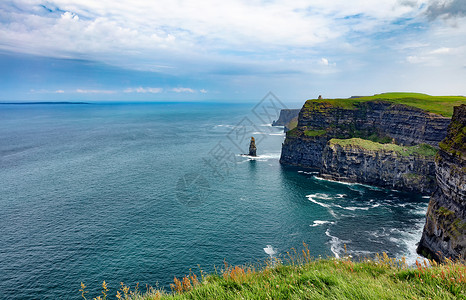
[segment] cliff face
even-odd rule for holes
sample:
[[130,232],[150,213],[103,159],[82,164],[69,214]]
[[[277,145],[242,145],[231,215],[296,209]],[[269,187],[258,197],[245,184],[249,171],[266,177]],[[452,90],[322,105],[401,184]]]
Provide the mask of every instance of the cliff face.
[[300,111],[300,109],[282,109],[280,112],[280,114],[278,120],[274,121],[272,124],[272,126],[285,126],[293,119],[297,117]]
[[[433,155],[407,154],[402,153],[404,148],[391,144],[383,145],[357,139],[352,139],[350,143],[340,144],[335,140],[330,140],[324,150],[322,161],[322,167],[320,171],[320,176],[327,179],[349,182],[359,182],[390,189],[396,189],[406,191],[410,191],[425,194],[431,194],[434,190],[436,186],[435,181],[435,164]],[[370,143],[382,148],[378,149],[368,149],[361,144]]]
[[288,133],[282,148],[281,163],[287,165],[294,165],[319,169],[322,165],[322,154],[327,141],[333,138],[348,138],[359,137],[366,138],[372,136],[389,139],[401,145],[413,145],[424,143],[437,147],[439,143],[445,136],[450,119],[436,114],[430,113],[414,107],[383,101],[371,101],[359,103],[354,107],[348,108],[337,106],[329,102],[319,102],[308,100],[299,113],[297,128]]
[[440,150],[436,160],[436,177],[438,184],[438,188],[432,196],[429,203],[424,230],[418,249],[418,253],[438,259],[442,256],[456,259],[462,257],[464,260],[466,256],[466,104],[455,108],[451,124],[448,130],[448,134],[444,141],[440,142]]

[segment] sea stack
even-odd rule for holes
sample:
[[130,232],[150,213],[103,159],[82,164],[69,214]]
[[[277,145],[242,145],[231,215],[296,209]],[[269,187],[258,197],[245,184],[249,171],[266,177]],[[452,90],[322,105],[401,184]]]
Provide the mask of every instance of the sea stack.
[[255,144],[255,140],[254,137],[251,137],[251,139],[249,147],[249,156],[257,156],[256,153],[257,149]]

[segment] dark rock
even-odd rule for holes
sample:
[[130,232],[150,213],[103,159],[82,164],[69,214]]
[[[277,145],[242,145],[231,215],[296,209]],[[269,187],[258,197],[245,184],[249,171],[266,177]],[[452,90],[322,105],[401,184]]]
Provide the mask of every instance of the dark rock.
[[[388,138],[389,142],[392,138],[397,144],[409,146],[424,143],[436,147],[445,136],[450,119],[436,114],[430,113],[414,107],[383,101],[371,101],[359,103],[357,107],[349,109],[336,106],[329,102],[320,102],[308,100],[299,113],[297,128],[287,132],[286,140],[283,144],[280,162],[286,165],[293,165],[314,168],[320,168],[322,164],[322,154],[327,141],[333,138],[346,138],[375,136]],[[316,132],[325,130],[325,134],[305,134],[313,131]]]
[[273,122],[272,125],[273,126],[285,126],[289,123],[295,118],[297,117],[300,111],[300,109],[282,109],[280,112],[280,114],[278,120]]
[[[412,155],[402,155],[394,151],[382,149],[374,150],[369,150],[356,144],[342,145],[335,143],[331,139],[328,143],[323,152],[322,163],[322,167],[320,171],[320,176],[324,178],[338,181],[363,183],[385,188],[431,195],[436,188],[435,177],[435,169],[434,156]],[[355,139],[356,142],[360,139]]]
[[249,156],[257,156],[256,153],[257,149],[255,144],[255,140],[254,137],[251,137],[251,139],[249,147]]
[[466,105],[462,105],[454,108],[454,112],[451,124],[449,127],[447,137],[440,144],[441,148],[436,159],[436,176],[438,187],[432,196],[429,203],[423,235],[417,249],[418,253],[441,261],[443,257],[455,259],[465,259],[466,255]]

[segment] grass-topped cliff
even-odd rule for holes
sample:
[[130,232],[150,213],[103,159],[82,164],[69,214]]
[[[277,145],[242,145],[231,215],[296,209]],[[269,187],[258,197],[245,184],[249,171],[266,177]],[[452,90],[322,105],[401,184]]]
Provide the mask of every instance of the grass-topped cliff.
[[[133,287],[132,289],[122,283],[119,291],[110,291],[108,287],[104,282],[102,293],[108,298],[114,299],[113,294],[118,299],[152,300],[159,299],[466,299],[466,266],[458,262],[447,261],[442,264],[438,264],[434,261],[417,262],[415,266],[409,268],[403,259],[399,260],[388,257],[385,253],[373,259],[365,259],[355,263],[349,256],[341,259],[312,259],[307,251],[303,250],[303,254],[299,255],[295,252],[289,255],[285,262],[278,260],[269,263],[266,267],[257,269],[252,266],[231,266],[225,263],[224,267],[215,274],[197,276],[193,274],[180,279],[175,278],[171,292],[149,288],[146,292],[142,293]],[[81,290],[86,297],[85,285]]]
[[420,109],[447,117],[451,117],[453,113],[453,107],[463,104],[466,104],[466,97],[462,96],[435,96],[419,93],[406,93],[394,92],[392,93],[384,93],[371,96],[357,97],[345,99],[316,99],[308,100],[304,106],[304,107],[308,107],[312,101],[313,102],[327,103],[335,107],[339,107],[347,109],[353,109],[357,108],[357,105],[363,102],[372,101],[385,101],[415,107]]
[[353,138],[349,139],[331,139],[329,142],[330,145],[351,146],[371,151],[391,151],[403,156],[417,155],[426,156],[430,156],[432,157],[436,155],[438,150],[430,145],[425,144],[421,144],[413,146],[404,146],[388,143],[379,143],[359,138]]

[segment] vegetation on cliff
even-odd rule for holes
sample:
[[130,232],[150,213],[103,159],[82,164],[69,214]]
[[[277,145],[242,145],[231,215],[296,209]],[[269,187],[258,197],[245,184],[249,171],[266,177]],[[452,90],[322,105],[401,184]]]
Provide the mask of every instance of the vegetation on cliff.
[[463,108],[458,110],[459,112],[457,118],[453,119],[449,126],[449,130],[447,136],[443,141],[439,143],[439,146],[442,150],[451,154],[455,154],[459,156],[466,156],[466,127],[464,123],[466,116],[464,105]]
[[440,150],[436,158],[436,176],[439,189],[434,192],[430,200],[426,217],[426,223],[424,228],[422,237],[417,250],[421,254],[438,260],[440,255],[455,258],[466,258],[466,194],[466,105],[462,105],[455,108],[453,116],[445,139],[439,143]]
[[353,138],[349,139],[332,139],[329,141],[330,145],[350,146],[357,147],[367,150],[374,151],[388,151],[395,152],[400,155],[405,156],[415,155],[428,156],[435,156],[437,153],[437,149],[429,145],[425,144],[421,144],[413,146],[404,146],[393,144],[384,144],[371,141],[359,138]]
[[360,103],[370,101],[385,101],[397,104],[401,104],[418,108],[423,110],[441,115],[447,117],[451,117],[453,113],[453,107],[463,104],[466,104],[466,97],[460,96],[435,96],[419,93],[400,93],[384,93],[371,96],[357,97],[345,99],[313,99],[306,102],[304,106],[306,108],[310,108],[311,102],[326,103],[332,106],[347,109],[356,109]]
[[[120,289],[116,293],[118,299],[136,299],[141,300],[170,299],[466,299],[466,265],[448,260],[441,264],[431,261],[416,262],[416,266],[408,267],[404,259],[397,260],[389,257],[385,253],[372,259],[364,259],[358,262],[353,261],[348,255],[341,259],[311,259],[309,251],[303,250],[301,255],[294,251],[284,261],[278,260],[269,261],[264,268],[257,269],[252,266],[231,266],[226,263],[223,268],[214,274],[206,275],[202,273],[199,278],[193,274],[180,279],[175,277],[171,292],[149,288],[144,294],[121,283]],[[104,281],[102,292],[106,298],[111,292]],[[86,287],[82,284],[81,293],[86,297]]]

